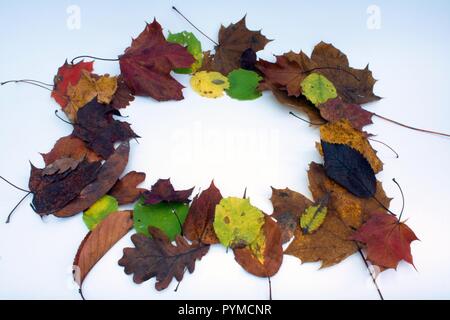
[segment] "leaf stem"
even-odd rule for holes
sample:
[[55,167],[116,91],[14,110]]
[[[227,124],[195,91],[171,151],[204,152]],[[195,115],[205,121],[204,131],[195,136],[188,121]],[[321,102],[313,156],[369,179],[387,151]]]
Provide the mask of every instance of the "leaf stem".
[[379,143],[383,145],[389,149],[395,154],[397,159],[399,158],[399,154],[391,147],[387,144],[383,142],[372,138],[368,138],[368,140],[373,141]]
[[75,126],[78,125],[78,124],[70,122],[66,120],[59,116],[58,111],[59,110],[55,110],[55,116],[59,119],[65,123]]
[[356,244],[358,247],[358,251],[361,257],[362,258],[367,269],[377,290],[379,296],[381,300],[384,300],[384,298],[380,289],[376,281],[376,279],[371,270],[369,264],[364,255],[361,248],[357,242]]
[[269,299],[270,301],[274,300],[272,298],[272,289],[271,278],[270,276],[266,277],[268,278],[269,290]]
[[23,188],[21,188],[17,186],[3,177],[1,175],[0,178],[1,179],[6,182],[6,183],[19,190],[27,193],[30,193],[30,191]]
[[118,61],[121,59],[117,58],[111,59],[107,58],[103,58],[87,55],[81,55],[76,57],[71,60],[71,64],[73,65],[75,60],[81,59],[83,58],[87,58],[96,60],[107,61]]
[[326,122],[322,123],[315,123],[302,118],[297,115],[291,111],[290,113],[289,111],[289,114],[302,121],[307,123],[311,125],[315,125],[320,126],[326,124]]
[[0,83],[0,85],[4,85],[10,83],[23,83],[35,86],[42,88],[46,90],[52,91],[53,90],[45,86],[52,86],[53,88],[53,85],[47,84],[39,81],[26,79],[22,79],[24,80],[10,80],[3,82]]
[[11,219],[12,215],[19,206],[28,196],[29,194],[30,196],[31,192],[28,192],[16,205],[11,211],[8,216],[5,222],[7,224],[9,224]]
[[396,121],[385,117],[375,113],[373,113],[373,115],[379,118],[392,123],[403,127],[408,129],[421,132],[426,133],[443,136],[446,137],[450,137],[450,134],[443,133],[429,130],[423,129],[418,128],[407,125]]
[[405,199],[403,191],[401,187],[398,182],[397,182],[395,178],[393,178],[393,182],[397,185],[400,191],[402,198],[402,208],[400,214],[398,218],[398,222],[400,223],[401,222],[401,218],[403,214],[405,205]]
[[218,47],[221,46],[217,42],[213,40],[198,28],[188,19],[174,6],[172,6],[172,9],[176,12],[182,17],[193,27],[204,36]]

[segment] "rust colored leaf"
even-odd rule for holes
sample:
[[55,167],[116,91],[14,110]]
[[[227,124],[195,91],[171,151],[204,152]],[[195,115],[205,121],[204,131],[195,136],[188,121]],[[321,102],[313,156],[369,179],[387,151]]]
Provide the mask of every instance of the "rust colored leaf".
[[271,200],[274,210],[271,216],[276,219],[282,233],[282,244],[289,242],[298,227],[300,216],[309,206],[313,205],[313,202],[298,192],[293,191],[288,188],[284,189],[276,189],[272,187],[272,193]]
[[202,243],[209,244],[213,244],[220,243],[215,233],[213,225],[215,214],[215,210],[216,206],[223,198],[220,192],[216,187],[212,181],[209,188],[200,194],[195,196],[190,208],[186,219],[183,226],[183,233],[186,238],[192,241],[196,240]]
[[404,260],[414,266],[411,252],[410,243],[418,239],[414,233],[405,223],[399,222],[395,216],[389,214],[377,212],[373,214],[369,220],[350,238],[363,243],[367,246],[367,258],[371,263],[380,267],[384,270],[390,268],[396,269],[400,261]]
[[259,243],[263,244],[255,248],[251,248],[247,246],[243,248],[237,248],[233,249],[235,255],[235,259],[245,270],[254,275],[260,277],[270,277],[275,275],[281,266],[283,259],[283,252],[281,235],[281,231],[277,223],[268,216],[266,214],[264,225],[262,229],[262,234],[263,240]]
[[142,188],[137,188],[137,186],[143,182],[146,178],[146,174],[141,172],[132,171],[127,173],[123,178],[116,182],[113,188],[109,191],[109,195],[113,196],[117,200],[119,205],[123,205],[133,203],[147,190]]
[[234,24],[231,24],[227,27],[221,26],[218,37],[220,45],[215,47],[215,54],[206,56],[201,70],[216,71],[226,75],[232,71],[240,68],[241,57],[247,49],[252,49],[255,53],[264,49],[264,48],[270,40],[263,36],[260,31],[250,31],[246,26],[245,15],[241,20]]
[[90,162],[94,162],[102,159],[94,152],[88,148],[84,141],[72,135],[70,135],[59,139],[55,144],[51,151],[45,154],[42,154],[46,167],[47,166],[59,159],[63,158],[84,159]]
[[66,206],[55,213],[55,216],[62,217],[69,217],[74,215],[87,209],[108,192],[114,185],[124,170],[128,162],[130,147],[128,142],[123,142],[105,162],[98,171],[97,179],[88,185],[81,191],[77,197]]
[[171,243],[167,236],[163,232],[158,229],[150,227],[149,231],[152,236],[152,239],[141,234],[134,234],[131,239],[136,248],[125,248],[123,257],[119,261],[119,265],[125,267],[125,274],[134,274],[133,279],[135,283],[139,284],[156,276],[156,281],[155,288],[160,291],[168,287],[173,278],[180,282],[183,278],[186,268],[191,274],[194,270],[196,260],[200,260],[209,251],[209,245],[194,242],[190,244],[182,236],[177,236],[175,240],[175,245]]
[[61,174],[75,170],[83,159],[77,159],[66,157],[64,158],[58,159],[44,168],[42,174],[45,175],[53,175],[57,173]]
[[128,87],[134,95],[143,96],[149,96],[159,101],[174,100],[179,100],[183,99],[182,90],[183,86],[171,77],[170,73],[173,69],[180,68],[189,68],[195,61],[194,57],[190,54],[186,48],[178,44],[167,42],[163,35],[161,26],[155,19],[152,24],[147,24],[146,28],[137,38],[133,40],[131,45],[120,58],[120,66],[123,78]]
[[183,190],[175,191],[169,179],[160,179],[152,186],[150,191],[146,191],[143,195],[144,196],[145,204],[156,204],[162,202],[177,202],[181,203],[190,202],[189,198],[194,188],[189,189],[187,190]]
[[85,106],[77,111],[77,123],[72,134],[86,142],[88,147],[93,150],[103,158],[106,159],[114,152],[114,142],[125,141],[138,137],[131,128],[130,124],[126,122],[122,122],[115,119],[112,117],[119,112],[109,105],[104,105],[100,104],[94,99]]
[[373,123],[372,120],[373,113],[370,112],[363,109],[360,105],[356,104],[345,103],[340,97],[328,100],[327,102],[319,106],[321,116],[328,121],[333,123],[344,119],[348,120],[352,127],[358,130],[362,131],[363,127]]
[[111,102],[111,106],[116,109],[119,109],[126,108],[135,98],[132,93],[130,89],[126,84],[124,80],[122,75],[120,75],[117,79],[117,89],[115,93]]
[[79,286],[81,287],[87,275],[99,260],[132,228],[133,224],[132,215],[132,211],[121,211],[119,212],[111,213],[90,232],[86,236],[81,243],[76,254],[73,264],[74,275],[74,279]]
[[33,195],[32,206],[35,212],[41,215],[41,216],[51,214],[62,208],[78,196],[85,187],[95,179],[96,175],[99,171],[101,164],[100,162],[94,162],[90,163],[84,160],[73,170],[68,171],[61,173],[55,173],[47,176],[44,172],[49,171],[49,166],[44,169],[39,169],[32,165],[29,183],[29,188]]

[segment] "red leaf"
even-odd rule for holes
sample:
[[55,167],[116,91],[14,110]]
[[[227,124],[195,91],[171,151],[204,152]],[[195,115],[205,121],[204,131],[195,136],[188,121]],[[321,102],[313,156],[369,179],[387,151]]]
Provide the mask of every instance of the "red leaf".
[[186,48],[178,44],[166,42],[160,25],[155,19],[152,24],[148,24],[143,32],[137,38],[133,40],[131,45],[120,58],[120,66],[124,81],[135,95],[146,96],[150,96],[159,101],[174,100],[179,100],[183,99],[182,90],[183,86],[170,76],[170,72],[174,69],[179,68],[188,68],[196,61]]
[[151,188],[151,190],[144,193],[145,204],[156,204],[162,202],[189,202],[189,198],[194,188],[189,189],[187,190],[183,190],[175,191],[169,179],[159,179]]
[[396,217],[385,213],[374,213],[371,217],[352,237],[352,239],[363,243],[367,245],[368,260],[375,265],[384,268],[392,268],[396,269],[399,262],[403,260],[413,265],[413,258],[411,254],[410,243],[418,239],[412,230],[405,224],[398,221]]

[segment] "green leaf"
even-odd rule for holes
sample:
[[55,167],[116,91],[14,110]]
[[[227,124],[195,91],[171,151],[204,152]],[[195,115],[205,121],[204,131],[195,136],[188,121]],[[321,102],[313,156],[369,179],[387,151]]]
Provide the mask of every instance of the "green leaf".
[[322,205],[314,205],[316,206],[311,206],[307,208],[300,218],[300,225],[302,230],[305,234],[312,233],[320,227],[323,223],[326,217],[327,213],[327,207]]
[[169,37],[168,35],[167,41],[173,43],[177,43],[181,45],[186,47],[189,52],[196,60],[193,65],[189,68],[180,68],[173,70],[177,73],[184,74],[190,74],[195,72],[202,66],[203,58],[203,54],[201,44],[199,40],[195,36],[193,33],[185,31],[173,34],[169,32]]
[[161,230],[173,241],[177,235],[181,234],[181,225],[185,222],[189,207],[186,203],[164,202],[152,205],[144,205],[144,199],[141,198],[135,205],[133,214],[134,222],[134,227],[138,233],[150,236],[148,230],[149,226],[155,227]]
[[229,89],[226,90],[228,95],[232,98],[239,100],[253,100],[259,98],[262,94],[257,89],[259,82],[263,79],[256,72],[242,69],[238,69],[229,73],[228,78],[230,85]]
[[260,234],[260,230],[264,223],[264,214],[257,208],[251,205],[249,199],[243,199],[232,197],[222,199],[215,209],[214,229],[219,240],[224,246],[229,247],[244,245],[254,242]]
[[89,230],[93,230],[96,226],[110,214],[114,212],[118,211],[118,206],[119,208],[118,201],[113,196],[105,195],[94,203],[88,210],[83,213],[83,220]]
[[316,106],[326,102],[330,99],[337,98],[337,92],[335,87],[324,75],[313,73],[308,76],[301,82],[302,92],[307,98],[309,100]]

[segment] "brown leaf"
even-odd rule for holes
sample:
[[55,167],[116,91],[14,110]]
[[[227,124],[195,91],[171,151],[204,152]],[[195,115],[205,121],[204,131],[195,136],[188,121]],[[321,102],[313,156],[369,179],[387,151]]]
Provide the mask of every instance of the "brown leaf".
[[117,79],[117,89],[115,93],[111,102],[111,106],[116,109],[119,109],[126,108],[135,98],[132,93],[128,86],[126,84],[124,80],[122,75],[119,75]]
[[119,205],[123,205],[133,203],[147,190],[142,188],[137,188],[137,186],[143,182],[146,178],[146,174],[141,172],[132,171],[127,173],[123,178],[116,182],[113,188],[109,191],[109,195],[113,196],[118,201]]
[[210,187],[199,195],[196,195],[191,205],[186,219],[183,226],[183,233],[186,238],[192,241],[196,240],[202,243],[209,244],[213,244],[220,243],[215,233],[213,225],[215,214],[215,207],[223,198],[220,192],[216,187],[212,181]]
[[129,142],[123,142],[105,162],[98,171],[97,179],[85,187],[75,199],[63,208],[57,211],[54,215],[58,217],[69,217],[83,211],[93,205],[96,201],[107,193],[114,185],[124,170],[128,162],[130,147]]
[[368,65],[364,70],[350,68],[347,56],[333,46],[333,45],[321,42],[314,49],[311,55],[311,60],[316,64],[318,68],[315,72],[320,73],[333,83],[337,90],[338,94],[345,102],[358,104],[362,104],[382,99],[373,93],[373,88],[376,82],[372,75],[372,72],[368,69]]
[[323,224],[315,233],[309,234],[305,234],[297,227],[294,239],[284,253],[297,257],[303,262],[301,263],[322,261],[321,268],[330,267],[340,262],[357,251],[358,248],[355,242],[349,239],[353,232],[352,229],[345,225],[341,219],[331,210],[328,210],[328,213]]
[[90,162],[94,162],[102,159],[94,152],[88,148],[84,142],[80,139],[72,135],[69,135],[58,140],[50,152],[45,154],[41,154],[44,160],[46,166],[47,166],[59,159],[63,158],[84,159]]
[[39,169],[31,164],[31,170],[29,184],[29,188],[33,195],[32,206],[35,212],[41,215],[48,215],[62,208],[78,196],[81,191],[90,183],[95,179],[101,165],[100,161],[90,163],[84,160],[73,170],[62,173],[55,173],[51,175],[45,175],[44,172],[50,169]]
[[272,187],[272,193],[271,200],[274,210],[271,216],[276,219],[282,233],[282,244],[289,242],[293,236],[295,231],[298,227],[300,216],[309,206],[313,205],[313,202],[298,192],[293,191],[288,188],[284,189],[276,189]]
[[358,130],[362,131],[363,127],[373,123],[372,120],[373,113],[365,110],[359,105],[355,104],[345,103],[340,97],[328,100],[327,102],[319,106],[321,116],[328,121],[333,123],[338,121],[344,119],[348,120],[352,127]]
[[71,158],[69,157],[64,157],[66,158],[61,158],[56,160],[52,163],[47,166],[43,169],[42,175],[53,175],[57,173],[61,174],[66,173],[66,172],[75,170],[83,159],[84,158],[78,159]]
[[234,70],[240,68],[240,60],[245,50],[251,49],[255,52],[257,52],[264,49],[264,48],[270,40],[263,36],[260,31],[250,31],[246,26],[245,15],[240,21],[235,24],[231,24],[227,27],[221,26],[219,33],[219,46],[215,46],[215,53],[213,56],[207,55],[201,70],[216,71],[225,75]]
[[264,239],[262,242],[262,247],[257,247],[258,254],[255,255],[255,250],[247,246],[243,248],[237,248],[233,249],[235,255],[235,259],[245,270],[254,275],[260,277],[270,277],[276,274],[281,266],[283,258],[283,252],[281,236],[281,231],[277,223],[268,216],[266,214],[264,226],[262,228],[262,236]]
[[195,261],[200,259],[209,251],[209,246],[195,242],[190,244],[182,236],[177,236],[175,240],[176,245],[172,244],[166,235],[158,229],[150,227],[148,232],[152,235],[152,239],[140,234],[134,234],[131,239],[136,248],[125,248],[123,257],[119,261],[119,265],[125,267],[125,274],[134,274],[133,279],[135,283],[139,284],[156,276],[156,281],[155,288],[160,291],[168,287],[173,278],[180,282],[183,278],[186,268],[191,274],[195,268]]
[[100,104],[94,99],[85,106],[77,111],[77,123],[72,134],[86,142],[89,148],[90,148],[105,159],[109,157],[114,151],[114,142],[125,141],[138,137],[131,128],[130,124],[126,122],[122,122],[115,119],[113,117],[118,111],[109,105],[104,105]]
[[74,277],[77,284],[81,287],[87,275],[99,260],[133,227],[132,211],[122,211],[109,214],[103,221],[102,221],[90,232],[86,236],[81,243],[79,247],[73,263]]
[[176,202],[185,203],[190,202],[189,198],[193,191],[194,187],[190,189],[184,190],[175,190],[169,179],[159,179],[151,188],[151,190],[147,191],[143,194],[145,202],[145,204],[156,204],[162,202]]
[[[355,196],[339,185],[330,179],[328,178],[322,165],[312,162],[308,170],[309,186],[314,199],[319,199],[328,194],[331,196],[328,204],[328,208],[334,211],[343,222],[350,227],[358,229],[363,222],[367,220],[372,212],[386,212],[374,198],[364,199]],[[374,197],[380,201],[385,207],[389,207],[391,199],[387,197],[382,187],[382,183],[378,181]]]

